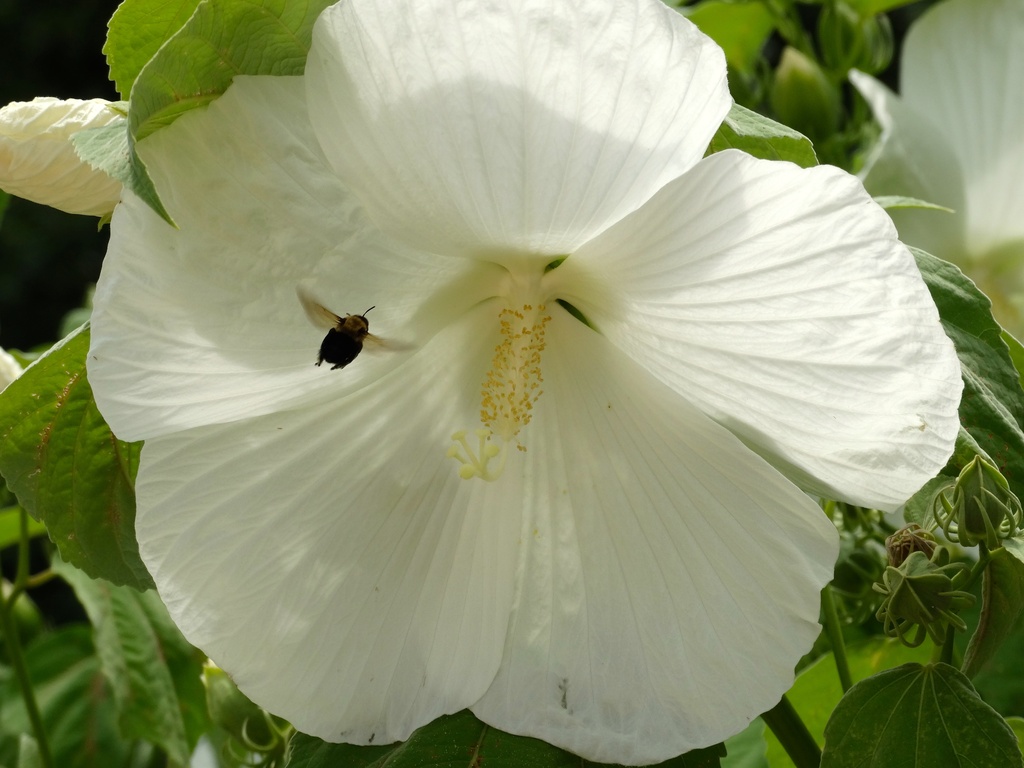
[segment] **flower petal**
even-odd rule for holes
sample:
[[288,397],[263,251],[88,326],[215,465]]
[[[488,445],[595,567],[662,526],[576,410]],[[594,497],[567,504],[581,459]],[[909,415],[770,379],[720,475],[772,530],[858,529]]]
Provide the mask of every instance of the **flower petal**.
[[[504,659],[496,681],[472,710],[486,722],[504,730],[538,737],[595,761],[646,765],[722,740],[774,705],[792,682],[794,665],[818,636],[819,589],[830,580],[837,549],[837,533],[820,509],[779,473],[593,331],[556,310],[544,359],[545,393],[524,436],[525,517],[517,596]],[[498,514],[511,515],[524,504],[524,498],[495,499]]]
[[203,649],[257,703],[291,721],[298,729],[332,741],[381,744],[406,738],[415,727],[472,704],[489,685],[499,664],[510,609],[521,512],[497,516],[487,504],[488,484],[461,481],[447,451],[453,426],[474,417],[493,334],[479,334],[479,309],[439,335],[403,365],[371,386],[319,407],[285,411],[242,422],[195,429],[145,442],[138,482],[140,551],[173,618],[189,640]]
[[898,209],[889,211],[903,241],[946,259],[965,264],[967,260],[966,235],[967,220],[963,170],[956,154],[939,127],[926,116],[895,95],[883,84],[861,72],[850,71],[849,78],[868,103],[882,128],[882,133],[866,162],[862,175],[866,189],[874,195],[896,195],[907,196],[951,208],[953,213],[924,209]]
[[328,158],[380,226],[423,248],[487,258],[494,250],[564,255],[648,199],[656,190],[699,160],[730,105],[722,51],[680,14],[655,0],[569,2],[551,3],[546,0],[481,5],[432,0],[411,4],[398,0],[347,0],[326,10],[317,23],[306,71],[313,125]]
[[0,109],[0,188],[10,194],[71,213],[101,216],[107,215],[113,210],[121,196],[121,183],[93,168],[78,157],[70,140],[72,135],[84,129],[103,126],[125,118],[111,108],[110,102],[101,99],[83,100],[74,99],[64,100],[48,97],[39,97],[30,102],[13,102]]
[[656,376],[729,429],[808,491],[887,510],[901,504],[946,463],[958,431],[957,409],[962,388],[958,359],[910,253],[897,239],[890,220],[853,177],[827,165],[806,170],[787,163],[757,160],[730,150],[709,157],[638,211],[570,257],[548,276],[579,292],[565,294],[610,340]]
[[410,345],[421,345],[442,325],[489,294],[491,266],[420,254],[387,241],[372,227],[318,153],[307,119],[301,78],[241,78],[207,110],[191,112],[138,145],[178,230],[170,227],[131,194],[115,212],[109,247],[96,295],[89,377],[101,410],[119,438],[146,439],[199,425],[228,422],[339,395],[369,383],[402,361],[404,353],[374,355],[368,352],[342,373],[314,366],[324,331],[310,325],[296,296],[297,286],[306,286],[337,315],[358,314],[375,304],[370,330]]
[[909,106],[928,116],[942,131],[963,167],[966,185],[968,232],[967,239],[974,255],[981,255],[1002,242],[1024,239],[1024,97],[1024,5],[1017,0],[956,0],[936,5],[913,26],[906,39],[901,76],[904,98]]

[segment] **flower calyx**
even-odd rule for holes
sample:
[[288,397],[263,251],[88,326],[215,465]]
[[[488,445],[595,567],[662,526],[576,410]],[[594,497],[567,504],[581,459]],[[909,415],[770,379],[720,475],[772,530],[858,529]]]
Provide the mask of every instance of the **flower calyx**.
[[964,467],[952,489],[939,493],[934,503],[933,513],[936,521],[949,540],[965,546],[974,546],[981,543],[990,549],[999,548],[1001,540],[1011,537],[1021,526],[1024,513],[1020,500],[1010,489],[1007,481],[995,466],[980,456],[976,457]]
[[962,631],[966,629],[966,624],[957,613],[974,603],[974,596],[958,588],[969,577],[969,568],[964,563],[948,563],[948,550],[938,547],[930,559],[923,551],[914,551],[897,567],[889,565],[883,574],[881,583],[874,584],[873,588],[885,597],[875,617],[883,623],[883,632],[890,637],[895,637],[908,647],[918,647],[929,635],[936,644],[944,643],[947,626],[951,626]]

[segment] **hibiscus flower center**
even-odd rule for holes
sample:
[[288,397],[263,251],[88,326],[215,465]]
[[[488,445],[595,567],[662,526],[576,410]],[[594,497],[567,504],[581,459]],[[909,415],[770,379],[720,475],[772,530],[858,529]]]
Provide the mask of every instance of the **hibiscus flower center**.
[[[542,393],[541,355],[545,348],[546,327],[551,320],[544,303],[522,303],[510,298],[498,314],[499,337],[490,366],[481,385],[480,419],[482,427],[474,431],[478,443],[473,447],[465,429],[452,434],[453,443],[447,455],[460,463],[459,474],[464,479],[478,478],[489,481],[496,480],[504,471],[507,446],[514,444],[518,450],[525,451],[526,447],[519,439],[520,431],[531,422],[533,407]],[[531,295],[538,295],[539,282],[533,281]],[[519,291],[512,291],[513,296],[523,294]]]

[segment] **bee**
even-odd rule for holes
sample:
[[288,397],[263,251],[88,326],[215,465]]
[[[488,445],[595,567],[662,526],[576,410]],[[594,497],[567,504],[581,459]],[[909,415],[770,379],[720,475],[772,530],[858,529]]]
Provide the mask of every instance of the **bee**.
[[382,339],[369,333],[369,327],[366,315],[375,307],[371,307],[358,315],[347,314],[344,318],[330,311],[309,294],[305,289],[298,287],[296,291],[300,302],[308,318],[315,326],[327,329],[327,334],[324,338],[319,349],[316,365],[320,366],[325,361],[331,364],[331,370],[343,368],[350,363],[359,355],[366,341],[385,343]]

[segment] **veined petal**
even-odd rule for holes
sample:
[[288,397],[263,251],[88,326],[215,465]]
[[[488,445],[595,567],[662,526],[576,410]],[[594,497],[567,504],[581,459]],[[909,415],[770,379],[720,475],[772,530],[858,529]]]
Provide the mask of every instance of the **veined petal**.
[[647,200],[656,190],[699,160],[730,105],[723,52],[681,15],[656,0],[529,1],[480,5],[434,0],[418,2],[347,0],[326,10],[317,23],[306,71],[314,128],[328,158],[380,226],[413,243],[442,252],[487,257],[493,250],[565,254]]
[[401,362],[407,353],[365,354],[341,374],[313,366],[325,331],[309,324],[295,293],[298,285],[306,286],[337,315],[360,314],[375,304],[370,330],[411,346],[422,345],[437,329],[489,294],[491,266],[423,254],[387,240],[374,228],[325,163],[306,119],[301,78],[238,78],[226,94],[205,110],[191,112],[138,145],[178,230],[170,227],[131,194],[115,212],[109,247],[96,295],[88,375],[101,410],[119,438],[147,439],[181,429],[251,417],[360,388]]
[[956,153],[939,126],[895,95],[883,84],[861,72],[851,71],[848,78],[867,101],[883,131],[866,162],[862,175],[865,187],[874,195],[902,195],[949,207],[953,213],[923,209],[898,209],[889,211],[903,241],[965,266],[968,256],[966,240],[967,218],[963,168]]
[[111,108],[110,102],[100,99],[85,100],[39,97],[30,102],[13,102],[0,109],[0,188],[10,194],[71,213],[102,216],[111,213],[120,198],[122,184],[78,158],[70,139],[72,135],[84,129],[103,126],[125,118]]
[[827,165],[806,170],[787,163],[756,160],[736,151],[714,154],[664,190],[639,211],[581,249],[554,271],[566,288],[565,298],[584,312],[609,339],[656,376],[729,429],[807,490],[868,506],[890,510],[904,501],[947,462],[958,430],[957,410],[962,388],[958,359],[910,253],[897,239],[890,220],[853,177]]
[[319,407],[284,411],[241,422],[200,428],[146,441],[138,481],[140,551],[176,624],[257,703],[291,721],[298,729],[332,741],[382,744],[406,738],[414,728],[474,703],[489,685],[500,662],[511,603],[521,512],[493,508],[489,483],[462,481],[446,453],[453,424],[463,424],[477,414],[480,372],[485,369],[495,334],[481,334],[479,309],[445,330],[399,368],[361,390]]
[[647,765],[725,739],[775,703],[792,683],[794,666],[818,634],[819,591],[830,580],[837,549],[837,533],[818,507],[769,465],[593,331],[560,312],[554,312],[545,360],[545,391],[529,429],[528,450],[523,455],[523,498],[496,498],[506,516],[525,506],[518,590],[504,658],[497,679],[473,711],[486,722],[504,730],[538,737],[596,761]]
[[955,0],[936,5],[912,27],[906,39],[901,75],[903,94],[909,106],[926,115],[943,131],[964,172],[966,186],[968,243],[975,257],[1004,242],[1024,239],[1024,100],[1024,5],[1018,0]]

